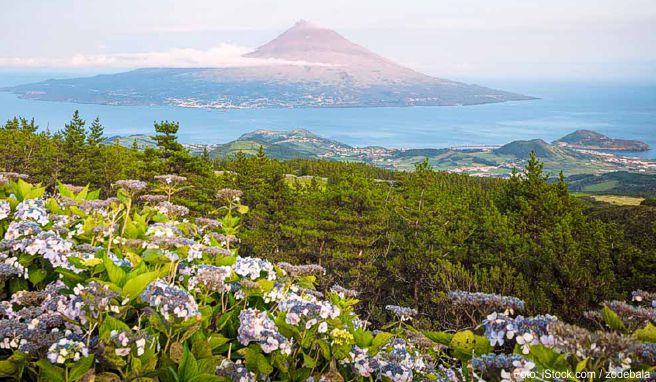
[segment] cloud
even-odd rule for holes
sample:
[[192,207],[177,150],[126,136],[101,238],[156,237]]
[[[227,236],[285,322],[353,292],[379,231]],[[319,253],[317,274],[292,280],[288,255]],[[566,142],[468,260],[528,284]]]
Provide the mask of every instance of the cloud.
[[277,59],[246,58],[242,56],[254,50],[252,48],[231,44],[224,43],[206,50],[187,48],[174,48],[163,51],[136,53],[92,54],[76,54],[72,56],[63,58],[15,57],[0,57],[0,67],[27,68],[132,68],[155,67],[235,67],[273,65],[303,65],[324,66],[328,64],[314,63],[303,61],[292,61]]

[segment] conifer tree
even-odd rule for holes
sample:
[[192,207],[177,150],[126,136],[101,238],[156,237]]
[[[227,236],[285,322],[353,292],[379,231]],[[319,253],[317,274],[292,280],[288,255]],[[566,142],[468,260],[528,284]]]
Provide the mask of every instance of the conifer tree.
[[66,149],[70,151],[68,152],[73,155],[81,152],[85,142],[86,136],[85,121],[80,117],[78,109],[74,113],[70,122],[66,124],[63,133]]
[[80,185],[87,182],[89,173],[88,162],[86,154],[86,135],[85,122],[80,116],[77,110],[74,113],[70,122],[66,124],[62,132],[64,153],[63,161],[62,176],[71,183]]
[[90,146],[96,146],[100,144],[104,141],[104,128],[100,121],[99,117],[96,118],[92,123],[89,129],[89,134],[88,132],[87,140]]
[[171,156],[173,152],[182,151],[182,145],[177,140],[177,133],[179,129],[179,122],[160,121],[162,122],[155,122],[154,126],[157,134],[153,138],[157,143],[158,148],[163,151],[164,156],[167,157]]

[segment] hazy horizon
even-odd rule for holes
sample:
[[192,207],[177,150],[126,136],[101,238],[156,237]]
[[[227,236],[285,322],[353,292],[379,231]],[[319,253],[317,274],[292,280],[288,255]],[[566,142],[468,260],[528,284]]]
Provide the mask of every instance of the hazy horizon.
[[41,72],[87,74],[114,72],[142,67],[157,66],[184,67],[237,65],[241,55],[272,39],[301,19],[307,19],[327,28],[333,29],[352,41],[396,62],[433,76],[471,81],[559,80],[620,81],[654,81],[656,74],[656,5],[649,1],[581,1],[574,4],[564,1],[470,1],[451,3],[420,1],[411,4],[391,1],[350,3],[345,1],[318,4],[293,1],[266,3],[247,1],[238,4],[200,0],[182,2],[145,0],[135,4],[122,0],[107,4],[91,3],[75,0],[55,0],[42,5],[35,1],[16,2],[0,0],[3,11],[0,20],[5,26],[0,44],[0,72]]

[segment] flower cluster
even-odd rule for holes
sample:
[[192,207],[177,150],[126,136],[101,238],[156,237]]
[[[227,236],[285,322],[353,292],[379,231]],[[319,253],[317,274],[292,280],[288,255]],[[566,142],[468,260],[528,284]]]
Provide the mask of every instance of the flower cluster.
[[89,357],[88,349],[83,342],[72,339],[63,338],[52,344],[48,350],[47,358],[51,363],[63,364],[69,361],[77,361],[84,357]]
[[141,181],[137,180],[119,180],[114,183],[115,186],[125,190],[126,191],[134,193],[139,192],[144,190],[147,186],[146,182]]
[[112,330],[110,333],[109,341],[114,345],[114,352],[117,356],[124,357],[132,353],[136,354],[136,356],[140,356],[144,354],[147,340],[144,336],[136,336],[132,333],[124,331]]
[[163,214],[169,216],[167,217],[173,218],[188,215],[190,210],[186,207],[174,204],[167,201],[162,201],[157,204],[156,210]]
[[632,293],[632,300],[639,303],[642,302],[648,302],[651,307],[656,308],[656,293],[651,293],[646,291],[638,290],[633,292]]
[[216,266],[201,264],[192,271],[193,275],[188,279],[188,288],[191,290],[204,290],[213,292],[224,293],[230,291],[230,287],[225,281],[232,275],[232,268],[228,266]]
[[39,199],[28,199],[18,204],[18,205],[14,214],[14,219],[22,221],[32,221],[37,223],[42,226],[46,225],[50,222],[48,213],[46,209],[43,200]]
[[623,301],[610,301],[603,304],[616,313],[624,321],[637,325],[649,322],[656,323],[656,308],[638,306],[634,306]]
[[234,267],[234,271],[240,276],[249,278],[253,280],[259,279],[264,272],[265,278],[269,280],[276,280],[276,273],[272,264],[266,260],[248,257],[237,257]]
[[167,174],[165,175],[158,175],[154,177],[154,179],[166,185],[176,185],[182,183],[183,183],[188,179],[185,177],[172,174]]
[[327,301],[320,301],[315,297],[307,294],[300,296],[294,293],[291,293],[277,305],[279,310],[287,313],[285,320],[289,325],[302,325],[305,329],[309,329],[320,323],[318,331],[324,334],[327,330],[327,325],[324,320],[337,318],[341,312],[339,308]]
[[341,298],[355,298],[359,295],[359,291],[348,289],[341,286],[337,284],[334,284],[330,289],[331,292],[336,294]]
[[369,355],[367,349],[363,349],[357,346],[353,346],[346,359],[341,360],[342,364],[349,365],[358,376],[369,378],[375,378],[375,380],[390,380],[396,382],[403,382],[412,381],[415,373],[420,373],[425,374],[431,372],[430,362],[404,341],[399,339],[391,339],[379,352],[374,355]]
[[510,340],[514,339],[516,343],[520,346],[525,354],[528,354],[530,345],[541,344],[547,346],[554,346],[554,337],[550,333],[550,329],[551,325],[557,322],[557,318],[549,315],[541,315],[530,317],[519,316],[512,318],[502,313],[495,312],[487,316],[483,323],[485,330],[485,335],[489,340],[492,346],[504,344],[506,339]]
[[417,310],[412,308],[399,306],[395,305],[388,305],[384,308],[395,316],[402,321],[406,321],[411,319],[418,314]]
[[497,311],[503,311],[507,314],[512,314],[517,310],[524,310],[525,306],[524,301],[515,297],[495,294],[476,292],[469,292],[456,290],[448,292],[448,298],[455,304],[464,306],[467,308],[474,308],[486,314],[487,314]]
[[216,372],[217,376],[226,378],[226,380],[240,382],[253,382],[257,381],[256,374],[248,370],[241,360],[234,362],[224,359],[218,367],[217,366]]
[[229,201],[239,201],[243,194],[243,192],[239,190],[225,188],[220,190],[219,190],[216,195],[217,199],[219,199]]
[[[99,283],[95,281],[92,281],[85,285],[79,284],[73,289],[75,297],[72,303],[81,302],[81,306],[89,318],[98,319],[101,314],[109,312],[119,313],[120,308],[120,304],[117,300],[121,295],[117,292],[111,290],[107,285]],[[86,323],[86,319],[82,321]]]
[[279,333],[277,327],[266,311],[262,311],[252,308],[240,311],[239,318],[240,323],[238,331],[238,339],[241,344],[245,346],[252,342],[259,343],[263,352],[268,353],[279,350],[284,354],[291,354],[292,346],[291,342]]
[[194,298],[188,293],[179,287],[171,285],[161,279],[157,279],[148,285],[140,295],[141,300],[148,303],[152,307],[157,309],[167,321],[173,319],[184,319],[201,316],[197,304]]

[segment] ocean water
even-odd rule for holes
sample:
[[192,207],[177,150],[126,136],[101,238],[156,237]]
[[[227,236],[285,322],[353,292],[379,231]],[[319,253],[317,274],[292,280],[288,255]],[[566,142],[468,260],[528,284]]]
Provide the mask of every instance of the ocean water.
[[[153,134],[153,121],[172,120],[180,122],[179,140],[184,143],[224,143],[255,129],[286,130],[296,128],[305,128],[322,136],[357,146],[377,145],[400,148],[435,148],[473,144],[503,144],[514,140],[539,138],[552,141],[577,129],[591,129],[615,138],[636,139],[649,143],[651,151],[628,154],[645,158],[656,158],[656,85],[613,83],[586,83],[485,82],[481,84],[538,97],[538,100],[471,106],[451,107],[282,109],[248,109],[227,111],[170,107],[111,106],[23,100],[10,93],[0,91],[0,121],[15,116],[33,117],[42,129],[60,130],[76,108],[87,121],[100,116],[107,135]],[[0,87],[58,77],[57,75],[0,73]]]

